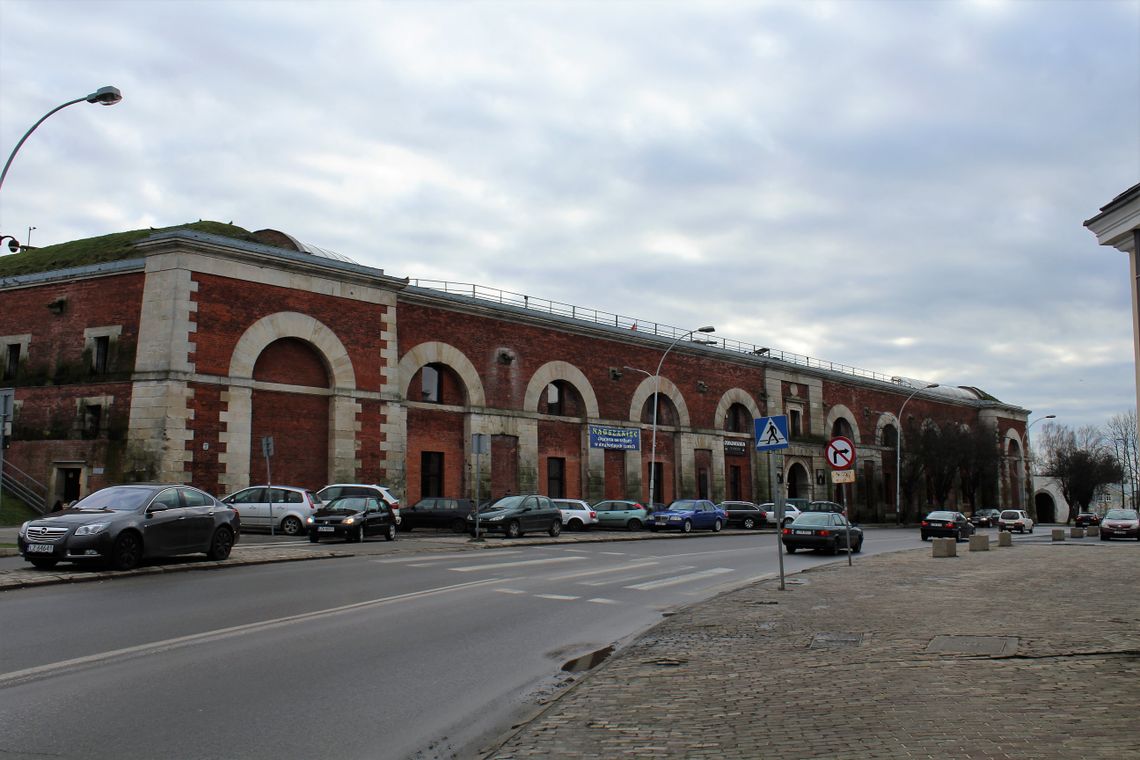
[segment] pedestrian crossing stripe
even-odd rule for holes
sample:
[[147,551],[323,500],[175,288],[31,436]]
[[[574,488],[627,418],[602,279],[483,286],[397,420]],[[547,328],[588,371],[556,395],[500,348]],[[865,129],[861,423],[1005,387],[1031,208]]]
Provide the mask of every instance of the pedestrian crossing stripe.
[[760,451],[787,448],[789,444],[787,429],[787,417],[783,415],[755,419],[756,443],[756,449]]

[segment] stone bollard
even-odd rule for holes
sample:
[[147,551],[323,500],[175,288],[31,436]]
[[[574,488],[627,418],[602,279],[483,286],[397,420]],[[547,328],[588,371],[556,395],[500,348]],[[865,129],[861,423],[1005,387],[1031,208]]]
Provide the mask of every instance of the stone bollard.
[[1099,533],[1100,531],[1099,526],[1093,525],[1086,528],[1086,535],[1089,537],[1099,537]]
[[956,551],[957,541],[953,538],[932,538],[933,546],[933,558],[956,557]]
[[1055,542],[1064,541],[1065,538],[1064,533],[1064,529],[1057,528],[1059,529],[1052,529],[1051,533],[1052,539]]
[[1070,537],[1075,538],[1083,538],[1085,535],[1085,529],[1081,527],[1072,527],[1070,530]]
[[1013,545],[1012,538],[1012,533],[1005,531],[1000,531],[998,535],[999,540],[998,543],[999,547],[1009,547]]
[[988,551],[990,547],[989,537],[986,535],[980,535],[976,534],[969,537],[969,552],[982,551]]

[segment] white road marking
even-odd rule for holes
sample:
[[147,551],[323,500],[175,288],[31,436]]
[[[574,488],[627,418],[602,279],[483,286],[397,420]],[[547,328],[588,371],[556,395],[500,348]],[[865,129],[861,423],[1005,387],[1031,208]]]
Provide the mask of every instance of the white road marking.
[[[411,556],[370,560],[374,562],[383,564],[398,563],[433,562],[440,560],[446,560],[472,557],[472,551],[435,554],[419,554]],[[495,556],[517,555],[522,553],[522,550],[503,550],[495,549]]]
[[539,598],[562,601],[578,600],[581,597],[575,596],[552,594],[536,594],[535,596]]
[[712,569],[698,572],[681,576],[673,577],[631,586],[626,586],[625,588],[636,590],[648,590],[686,583],[734,571],[730,568],[714,568]]
[[521,595],[530,593],[524,590],[508,588],[498,588],[493,590],[498,593],[517,595]]
[[167,639],[70,659],[0,674],[0,689],[20,682],[64,672],[79,667],[93,665],[112,660],[155,654],[180,648],[268,630],[310,620],[337,615],[366,608],[383,606],[480,586],[503,582],[504,577],[458,584],[374,599],[331,608]]
[[510,562],[476,565],[450,568],[450,570],[457,572],[470,572],[484,570],[495,570],[505,568],[545,564],[559,563],[571,561],[577,561],[586,559],[586,557],[576,556],[569,557],[554,557],[543,559],[529,560],[525,560]]
[[607,573],[615,573],[638,568],[659,565],[657,560],[624,565],[616,567],[597,568],[578,572],[564,574],[551,577],[551,580],[563,580]]
[[[593,586],[598,586],[617,585],[627,583],[645,578],[660,577],[661,571],[659,570],[655,572],[645,573],[615,577],[600,581],[580,581],[578,585]],[[696,566],[682,566],[682,567],[670,569],[671,577],[673,573],[689,570]]]
[[605,604],[609,605],[618,604],[620,603],[616,600],[604,598],[592,598],[587,600],[589,602],[599,604]]

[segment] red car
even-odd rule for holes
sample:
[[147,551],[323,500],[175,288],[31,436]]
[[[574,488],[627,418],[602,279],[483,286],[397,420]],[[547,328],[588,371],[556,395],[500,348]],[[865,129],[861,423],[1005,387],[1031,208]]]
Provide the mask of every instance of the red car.
[[1101,540],[1108,540],[1112,538],[1131,538],[1140,540],[1140,515],[1135,509],[1111,509],[1106,514],[1102,522],[1100,534]]

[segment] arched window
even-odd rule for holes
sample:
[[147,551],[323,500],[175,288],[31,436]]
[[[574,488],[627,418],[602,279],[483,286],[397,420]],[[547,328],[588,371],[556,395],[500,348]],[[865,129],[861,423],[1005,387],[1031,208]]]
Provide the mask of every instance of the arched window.
[[555,380],[547,385],[539,404],[539,411],[546,414],[561,416],[581,417],[585,415],[585,404],[578,390],[570,383],[564,380]]
[[832,428],[832,436],[842,436],[852,440],[854,440],[853,428],[849,421],[845,418],[841,417],[836,419]]
[[747,407],[739,403],[734,403],[727,409],[724,425],[724,430],[728,432],[739,433],[746,433],[751,431],[753,427],[753,423],[752,416]]
[[880,445],[884,447],[895,448],[898,442],[898,429],[893,425],[886,425],[882,428]]
[[410,388],[420,388],[420,398],[411,400],[442,404],[461,405],[466,403],[465,387],[457,374],[447,365],[440,363],[431,363],[422,367],[419,374],[420,380],[418,385],[414,380]]
[[656,420],[658,426],[676,426],[679,422],[679,415],[673,401],[664,394],[657,393],[650,396],[642,407],[641,422],[649,424],[653,422],[654,406],[656,402],[657,414]]

